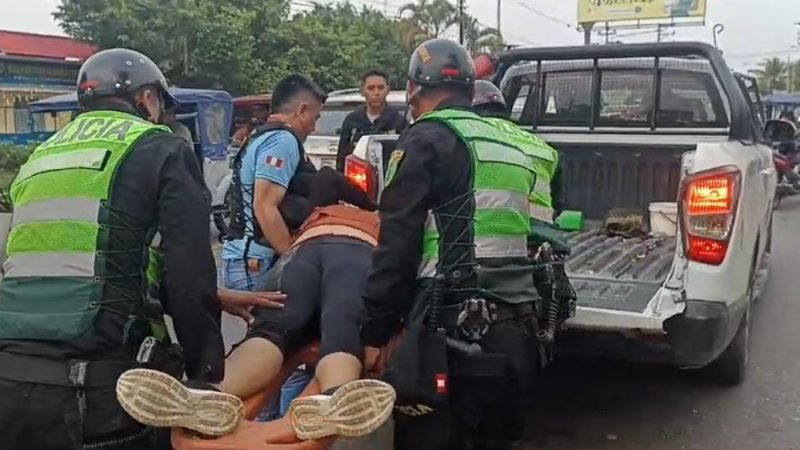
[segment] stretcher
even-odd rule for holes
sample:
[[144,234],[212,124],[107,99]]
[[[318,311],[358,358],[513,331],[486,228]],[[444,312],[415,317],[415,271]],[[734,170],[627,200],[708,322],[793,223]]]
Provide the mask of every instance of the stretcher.
[[[199,437],[186,430],[176,428],[172,430],[171,440],[174,450],[324,450],[330,448],[336,438],[329,438],[318,441],[301,441],[295,435],[289,417],[285,416],[277,420],[264,423],[252,421],[270,399],[277,397],[283,384],[300,364],[314,364],[318,360],[319,352],[318,344],[313,344],[285,362],[279,376],[263,392],[244,400],[244,419],[234,433],[218,438],[211,439]],[[312,381],[301,394],[302,397],[321,393],[316,381]]]

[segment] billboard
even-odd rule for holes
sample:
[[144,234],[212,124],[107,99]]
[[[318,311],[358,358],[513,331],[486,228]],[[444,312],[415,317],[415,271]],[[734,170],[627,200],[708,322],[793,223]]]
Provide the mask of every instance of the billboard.
[[578,23],[595,22],[607,22],[641,20],[677,18],[704,18],[706,13],[706,6],[707,0],[578,0],[579,4],[578,13]]

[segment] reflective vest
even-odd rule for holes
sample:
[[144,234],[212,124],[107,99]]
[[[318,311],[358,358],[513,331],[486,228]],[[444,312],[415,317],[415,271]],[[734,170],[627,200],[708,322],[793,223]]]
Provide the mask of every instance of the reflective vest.
[[[110,111],[96,111],[82,114],[36,149],[20,170],[9,191],[14,208],[12,226],[7,245],[8,260],[4,263],[4,278],[0,283],[0,339],[24,339],[67,341],[91,336],[95,319],[105,300],[103,293],[107,272],[104,254],[109,248],[110,204],[114,178],[121,163],[140,138],[151,133],[170,133],[168,128],[154,125],[130,114]],[[144,257],[146,244],[143,239],[138,257]],[[142,282],[142,299],[145,286]]]
[[[475,205],[474,220],[474,249],[477,260],[509,258],[523,258],[527,256],[527,239],[530,229],[528,201],[535,182],[534,168],[530,158],[518,148],[508,134],[485,119],[470,111],[453,109],[445,109],[422,115],[418,121],[438,121],[449,127],[470,150],[473,167],[473,193]],[[423,242],[423,256],[419,274],[420,279],[436,275],[442,245],[437,227],[436,213],[429,211]]]
[[499,118],[488,118],[493,124],[508,134],[514,145],[522,150],[530,157],[534,167],[536,175],[535,185],[530,197],[530,217],[548,223],[552,225],[554,213],[551,191],[551,182],[559,162],[559,153],[545,141],[532,133],[525,130],[510,121]]

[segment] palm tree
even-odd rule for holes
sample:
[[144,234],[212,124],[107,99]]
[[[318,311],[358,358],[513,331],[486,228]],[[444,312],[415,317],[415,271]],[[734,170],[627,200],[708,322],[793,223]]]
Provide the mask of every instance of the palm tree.
[[451,26],[458,22],[458,16],[456,7],[446,0],[419,0],[419,2],[407,4],[400,8],[401,15],[407,12],[412,14],[408,20],[418,28],[425,31],[431,37],[439,37]]
[[753,71],[757,76],[760,86],[767,92],[772,92],[776,90],[783,90],[787,89],[787,77],[788,73],[787,66],[780,58],[774,57],[766,59],[759,64],[759,68]]
[[505,46],[501,33],[495,28],[482,28],[478,20],[474,17],[467,15],[464,18],[464,43],[466,47],[473,55],[473,56],[483,52],[492,53],[503,49]]

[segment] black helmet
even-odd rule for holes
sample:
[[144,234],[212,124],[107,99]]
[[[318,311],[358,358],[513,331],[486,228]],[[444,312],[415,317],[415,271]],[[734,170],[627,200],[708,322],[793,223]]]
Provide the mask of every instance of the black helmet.
[[475,91],[473,99],[473,106],[491,105],[493,104],[498,105],[505,109],[506,105],[505,100],[499,88],[492,83],[486,80],[478,80],[475,84]]
[[101,51],[88,58],[81,67],[78,75],[77,86],[78,102],[83,105],[96,98],[107,97],[127,98],[141,88],[149,86],[160,89],[165,111],[178,105],[177,100],[169,93],[166,78],[156,64],[146,56],[136,51],[122,48],[116,48]]
[[473,106],[476,112],[481,115],[491,117],[496,117],[507,118],[507,113],[505,100],[500,89],[490,82],[486,80],[476,80],[475,89],[473,100]]
[[410,60],[408,78],[422,86],[453,85],[460,85],[466,87],[473,87],[475,80],[475,72],[472,59],[464,47],[453,41],[439,38],[435,38],[422,43],[413,53]]

